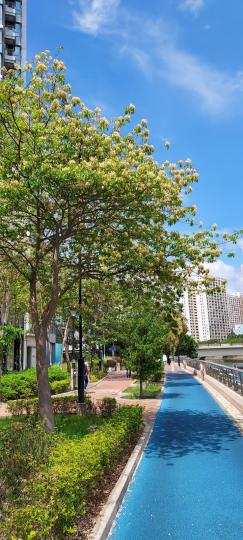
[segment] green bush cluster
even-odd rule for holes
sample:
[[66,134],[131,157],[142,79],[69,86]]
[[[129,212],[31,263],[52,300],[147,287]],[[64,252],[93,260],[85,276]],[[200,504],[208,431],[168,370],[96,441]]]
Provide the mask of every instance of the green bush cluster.
[[[85,401],[82,411],[83,416],[90,416],[99,415],[107,417],[115,411],[117,407],[116,399],[107,397],[102,399],[96,405],[86,394]],[[38,398],[30,398],[32,399],[14,400],[8,402],[8,408],[13,416],[19,416],[28,415],[26,416],[38,415]],[[54,414],[68,415],[77,414],[78,408],[77,396],[72,395],[70,396],[52,396],[53,402],[53,410]]]
[[17,421],[11,422],[3,427],[0,434],[0,452],[1,456],[0,467],[0,486],[1,496],[0,498],[2,502],[8,497],[17,497],[20,493],[23,480],[26,481],[38,468],[42,464],[46,461],[49,456],[51,439],[50,435],[46,434],[41,423],[33,423],[32,419],[28,418]]
[[116,359],[112,358],[107,358],[105,362],[105,366],[108,368],[110,367],[115,368],[117,364]]
[[116,462],[139,432],[142,422],[142,409],[138,407],[122,407],[95,432],[85,436],[80,440],[73,440],[62,437],[58,440],[50,456],[48,463],[40,467],[38,471],[26,484],[18,501],[18,506],[13,504],[3,513],[0,529],[0,540],[6,540],[6,538],[26,540],[54,540],[62,538],[66,533],[74,531],[77,515],[84,516],[86,500],[97,487],[103,475],[114,467]]
[[51,393],[53,394],[57,394],[65,392],[70,390],[70,381],[69,379],[66,379],[62,380],[58,380],[51,382],[50,387],[51,385]]
[[108,417],[112,415],[115,411],[117,407],[117,403],[115,398],[107,397],[106,397],[98,403],[101,416],[106,417]]
[[[35,368],[31,368],[23,371],[17,372],[10,372],[6,374],[2,375],[0,385],[0,401],[6,401],[20,399],[26,399],[37,395],[37,387],[36,372]],[[66,391],[62,388],[69,388],[69,383],[68,379],[67,372],[58,366],[53,366],[48,369],[50,383],[51,387],[55,382],[64,381],[67,383],[64,386],[60,385],[60,392]],[[54,387],[54,393],[56,393],[57,387]]]

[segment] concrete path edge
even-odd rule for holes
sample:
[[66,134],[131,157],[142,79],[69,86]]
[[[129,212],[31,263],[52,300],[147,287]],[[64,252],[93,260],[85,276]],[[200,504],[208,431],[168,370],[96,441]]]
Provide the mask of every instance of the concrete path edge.
[[155,422],[155,417],[151,421],[146,423],[142,434],[131,455],[116,484],[111,492],[109,497],[105,505],[98,516],[96,523],[90,536],[89,537],[90,540],[106,540],[110,532],[116,516],[119,510],[128,487],[134,475],[138,465],[142,457],[145,448],[148,442]]
[[237,394],[230,388],[225,385],[219,381],[206,374],[203,380],[197,371],[197,375],[194,369],[188,366],[187,365],[186,371],[196,378],[196,379],[212,396],[224,410],[226,414],[230,417],[237,426],[243,434],[243,397]]

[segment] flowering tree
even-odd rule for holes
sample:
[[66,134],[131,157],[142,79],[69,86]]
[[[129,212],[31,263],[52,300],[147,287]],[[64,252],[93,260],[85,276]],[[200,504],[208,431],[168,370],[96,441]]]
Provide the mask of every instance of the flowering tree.
[[18,69],[8,71],[0,82],[0,147],[2,159],[0,165],[0,254],[18,273],[28,285],[31,317],[36,340],[37,373],[40,413],[47,430],[53,430],[53,416],[45,353],[47,330],[61,299],[79,278],[103,278],[109,274],[137,280],[160,286],[165,302],[171,294],[180,294],[187,279],[195,272],[205,275],[204,262],[214,260],[219,253],[212,230],[181,234],[175,225],[186,222],[192,224],[196,213],[195,207],[185,204],[185,195],[191,191],[191,184],[199,179],[189,160],[172,165],[167,161],[159,165],[153,158],[153,148],[149,143],[149,133],[146,120],[123,133],[123,126],[129,125],[135,106],[127,107],[124,115],[110,122],[101,116],[100,110],[91,111],[72,92],[65,79],[65,67],[62,61],[52,58],[47,51],[37,55],[33,64],[26,64],[26,86]]

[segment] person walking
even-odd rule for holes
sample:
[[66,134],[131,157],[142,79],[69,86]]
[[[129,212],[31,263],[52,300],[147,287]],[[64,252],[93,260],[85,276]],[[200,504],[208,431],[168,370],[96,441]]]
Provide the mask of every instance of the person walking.
[[84,388],[86,391],[89,382],[88,375],[88,366],[87,362],[85,362],[84,373]]

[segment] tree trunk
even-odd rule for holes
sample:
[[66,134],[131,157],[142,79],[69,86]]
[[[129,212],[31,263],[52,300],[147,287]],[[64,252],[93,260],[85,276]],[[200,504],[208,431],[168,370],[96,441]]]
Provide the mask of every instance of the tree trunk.
[[[10,293],[8,289],[7,288],[4,292],[3,303],[2,301],[1,312],[1,325],[3,325],[4,326],[8,324],[9,316],[10,297]],[[7,369],[8,365],[7,350],[4,350],[2,355],[1,364],[1,372],[5,372]]]
[[38,388],[39,406],[40,416],[43,422],[46,431],[50,432],[54,431],[54,419],[50,385],[48,377],[48,368],[46,362],[46,351],[47,329],[42,328],[39,330],[35,329],[36,349],[36,358],[37,380]]
[[67,371],[70,372],[71,372],[71,366],[69,350],[68,338],[70,333],[70,317],[68,317],[65,328],[63,338],[62,346],[62,350],[63,360],[65,356],[65,360],[67,365]]
[[140,391],[140,396],[138,397],[142,398],[143,396],[143,381],[140,373],[139,383]]
[[6,325],[8,324],[9,314],[10,298],[10,294],[9,290],[5,290],[4,292],[4,296],[1,308],[1,325]]
[[93,345],[91,347],[91,356],[90,367],[90,371],[91,375],[93,373],[94,363],[95,349]]

